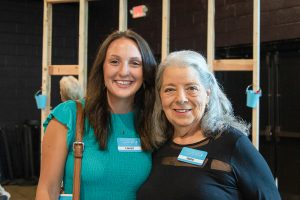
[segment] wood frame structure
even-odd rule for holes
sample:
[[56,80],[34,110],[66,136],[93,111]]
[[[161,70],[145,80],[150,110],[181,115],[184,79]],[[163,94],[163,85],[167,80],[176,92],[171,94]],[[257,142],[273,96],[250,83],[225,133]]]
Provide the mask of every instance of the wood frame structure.
[[[43,50],[42,69],[42,94],[47,95],[47,100],[46,109],[41,112],[42,123],[46,118],[50,111],[50,105],[51,75],[78,75],[80,83],[86,88],[87,72],[87,32],[88,0],[44,0]],[[52,35],[52,4],[63,3],[73,3],[75,2],[80,3],[79,30],[79,52],[78,65],[51,65]],[[212,71],[252,71],[253,77],[252,85],[254,90],[258,90],[260,83],[260,4],[260,0],[254,0],[253,13],[253,59],[235,59],[215,60],[215,0],[208,0],[208,11],[207,34],[207,61]],[[169,51],[170,16],[170,0],[162,0],[162,38],[161,61],[168,55]],[[259,148],[259,104],[252,111],[252,142],[257,149]],[[128,19],[127,12],[127,0],[119,0],[119,30],[123,31],[127,29],[127,23]],[[42,135],[43,137],[43,128],[41,128]]]
[[[170,20],[170,0],[162,0],[162,41],[161,56],[161,60],[163,60],[169,53],[169,40]],[[119,30],[122,31],[127,30],[127,23],[128,19],[127,12],[127,0],[119,0]]]
[[[87,82],[87,44],[88,22],[88,0],[44,0],[43,26],[43,42],[42,65],[42,94],[46,95],[47,99],[46,108],[41,111],[41,142],[42,140],[44,131],[43,130],[42,124],[50,112],[51,92],[51,76],[56,75],[78,75],[79,81],[85,90]],[[78,65],[51,65],[52,55],[52,20],[53,16],[52,14],[53,8],[53,4],[61,4],[64,3],[79,3],[79,32]]]
[[[215,0],[208,0],[208,20],[207,37],[208,35],[207,42],[207,61],[212,71],[252,71],[252,84],[254,90],[259,90],[260,80],[260,0],[254,0],[253,11],[253,59],[233,59],[219,60],[215,60],[215,18],[214,20],[215,14]],[[252,142],[255,147],[259,150],[259,104],[254,108],[252,110]]]
[[[208,10],[207,33],[207,61],[211,71],[252,71],[253,76],[252,84],[254,90],[259,90],[260,80],[260,15],[260,0],[254,0],[253,11],[253,59],[231,59],[215,60],[215,0],[208,0]],[[168,55],[169,51],[170,14],[170,0],[162,0],[162,38],[161,61]],[[259,103],[257,107],[252,109],[252,142],[257,149],[259,149]]]
[[119,0],[119,29],[120,31],[124,31],[127,30],[128,15],[127,14],[127,0]]
[[[43,27],[43,37],[42,70],[42,94],[47,96],[47,101],[45,109],[41,111],[41,142],[43,137],[44,133],[42,125],[46,118],[49,114],[51,109],[51,76],[60,75],[78,75],[79,81],[85,91],[87,83],[87,54],[88,32],[88,1],[94,1],[92,0],[44,0]],[[74,64],[68,65],[51,65],[52,55],[52,20],[53,4],[62,4],[64,3],[79,3],[79,21],[78,60],[78,65]],[[127,30],[127,0],[119,0],[119,30]]]
[[170,31],[170,0],[162,0],[162,36],[161,53],[161,61],[164,60],[169,53],[169,45],[170,35],[169,37]]

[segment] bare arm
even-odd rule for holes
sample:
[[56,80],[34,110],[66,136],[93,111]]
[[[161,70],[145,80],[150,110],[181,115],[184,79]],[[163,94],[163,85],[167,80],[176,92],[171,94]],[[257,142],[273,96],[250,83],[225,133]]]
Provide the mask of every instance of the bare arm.
[[46,130],[45,136],[44,136],[42,144],[42,150],[41,167],[40,176],[37,189],[36,196],[36,200],[57,200],[59,195],[62,178],[64,171],[65,163],[67,155],[67,148],[66,139],[67,129],[64,125],[58,122],[54,117],[50,122]]

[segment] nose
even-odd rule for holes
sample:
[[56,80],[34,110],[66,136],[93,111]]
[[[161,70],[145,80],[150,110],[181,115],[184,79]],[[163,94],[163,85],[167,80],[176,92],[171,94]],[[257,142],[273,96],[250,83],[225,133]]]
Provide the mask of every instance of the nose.
[[176,96],[176,102],[179,104],[183,104],[189,101],[188,100],[188,99],[184,90],[185,89],[181,89],[177,91]]
[[123,63],[122,64],[120,68],[119,73],[121,76],[127,76],[129,73],[129,64],[127,62],[125,62]]

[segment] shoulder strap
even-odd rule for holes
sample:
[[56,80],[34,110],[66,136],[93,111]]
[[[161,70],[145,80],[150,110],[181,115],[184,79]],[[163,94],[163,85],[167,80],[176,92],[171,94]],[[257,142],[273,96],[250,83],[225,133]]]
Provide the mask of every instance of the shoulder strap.
[[79,101],[76,101],[77,112],[76,117],[76,138],[74,144],[73,142],[74,158],[74,165],[73,184],[73,200],[79,200],[80,198],[80,191],[81,163],[84,147],[84,142],[83,144],[82,139],[84,124],[84,117],[82,105]]

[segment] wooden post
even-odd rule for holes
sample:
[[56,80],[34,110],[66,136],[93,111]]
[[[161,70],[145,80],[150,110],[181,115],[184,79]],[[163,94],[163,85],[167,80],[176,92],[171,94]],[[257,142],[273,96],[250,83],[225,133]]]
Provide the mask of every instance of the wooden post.
[[215,58],[215,0],[208,0],[208,13],[207,32],[207,62],[210,69],[211,71],[215,70],[213,68],[213,62]]
[[253,59],[220,59],[216,60],[213,60],[213,70],[216,71],[253,71]]
[[[260,87],[260,0],[254,0],[253,11],[253,89],[257,91]],[[252,113],[252,142],[257,149],[259,149],[259,101],[256,107],[257,108],[253,108]]]
[[124,31],[127,30],[127,23],[128,19],[127,10],[127,0],[119,0],[119,29],[120,31]]
[[47,100],[46,107],[45,109],[41,111],[41,142],[44,134],[42,123],[44,122],[50,111],[51,89],[51,78],[49,75],[48,71],[48,67],[51,63],[52,39],[52,4],[46,2],[46,0],[44,2],[43,23],[43,37],[42,68],[42,94],[47,96]]
[[78,0],[44,0],[48,2],[47,3],[55,4],[70,3],[77,3],[80,1]]
[[162,46],[161,57],[161,61],[166,58],[166,57],[169,53],[169,42],[170,20],[170,0],[164,0],[162,1],[163,5],[162,20]]
[[79,80],[79,82],[83,88],[84,92],[85,93],[87,85],[87,53],[88,33],[88,1],[86,0],[80,0],[79,11],[79,43],[78,56],[79,72],[78,76]]

